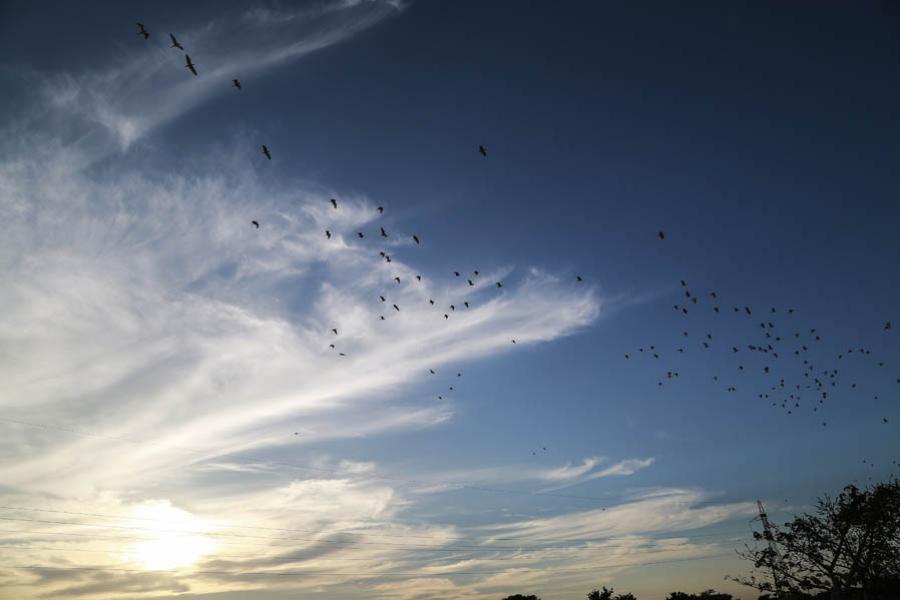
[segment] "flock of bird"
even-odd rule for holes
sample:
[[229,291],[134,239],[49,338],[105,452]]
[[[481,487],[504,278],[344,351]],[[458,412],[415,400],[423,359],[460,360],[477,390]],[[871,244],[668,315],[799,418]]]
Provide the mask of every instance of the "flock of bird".
[[[194,76],[198,76],[197,66],[173,33],[168,33],[171,43],[169,47],[185,52],[185,66]],[[441,313],[443,320],[449,320],[458,307],[464,310],[471,308],[472,304],[468,298],[454,303],[448,304]],[[397,313],[401,312],[401,306],[388,300],[389,293],[385,291],[379,294],[380,302]],[[469,287],[476,287],[476,281],[480,275],[479,269],[474,269],[464,277]],[[150,33],[143,23],[137,22],[138,35],[149,41]],[[346,357],[347,353],[338,347],[338,343],[330,343],[329,348],[337,353],[337,357]],[[272,154],[267,144],[261,144],[261,153],[268,160],[272,160]],[[387,263],[392,263],[392,256],[383,250],[379,250],[379,257]],[[392,236],[380,225],[378,235],[381,239],[386,240]],[[478,144],[478,153],[486,159],[489,153],[483,144]],[[238,78],[233,78],[231,86],[240,91],[243,86]],[[340,210],[337,198],[330,198],[329,202],[333,210]],[[410,237],[417,247],[423,242],[418,234],[414,234]],[[331,240],[335,235],[330,228],[324,230],[325,239]],[[254,219],[249,222],[258,231],[261,226],[259,220]],[[503,289],[503,281],[495,281],[492,286],[498,289]],[[358,239],[366,239],[366,233],[359,230],[356,234]],[[403,284],[400,276],[394,276],[392,280],[397,285]],[[439,309],[434,299],[428,298],[429,305]],[[463,272],[453,271],[454,277],[463,278]],[[377,206],[378,215],[383,214],[385,210],[383,206]],[[422,276],[418,274],[414,276],[418,283],[422,283]],[[339,335],[338,328],[332,328],[331,333],[335,336]],[[379,320],[386,320],[385,314],[379,314]],[[444,400],[443,394],[437,394],[437,400]],[[584,278],[577,276],[576,281],[581,284]],[[436,370],[430,369],[430,374],[435,376]],[[454,391],[454,386],[449,386],[447,391]],[[516,339],[512,338],[509,343],[516,344]],[[457,373],[457,377],[462,377],[462,373]],[[547,451],[546,447],[542,447],[543,452]],[[299,431],[293,434],[299,436]],[[536,456],[537,451],[531,453]]]
[[[682,343],[673,349],[676,354],[684,354],[693,348],[703,352],[720,350],[737,362],[729,373],[711,375],[713,382],[724,385],[725,393],[737,393],[742,374],[755,368],[767,378],[762,387],[754,390],[755,396],[790,415],[807,405],[816,413],[845,382],[834,365],[816,367],[809,352],[824,341],[817,328],[804,328],[782,321],[776,326],[776,316],[792,319],[796,310],[771,307],[765,319],[760,321],[755,335],[738,341],[720,343],[721,336],[708,331],[692,336],[689,330],[681,331]],[[700,310],[719,316],[728,310],[720,305],[718,293],[710,290],[703,299],[682,280],[683,302],[672,305],[676,315],[683,319]],[[872,350],[860,345],[834,354],[834,359],[840,361],[857,356],[883,367],[884,361],[869,358]],[[658,361],[667,359],[655,344],[638,348],[635,355]],[[656,386],[661,387],[679,378],[679,372],[673,368],[662,369]],[[448,321],[458,306],[468,310],[472,305],[467,298],[447,306],[439,314]],[[469,287],[475,287],[480,272],[476,268],[465,276],[459,271],[453,271],[454,277],[465,278]],[[733,306],[732,312],[746,319],[753,319],[754,312],[750,306]],[[402,306],[387,299],[390,293],[383,291],[379,296],[380,302],[399,314]],[[194,76],[198,76],[197,67],[185,51],[185,66]],[[175,35],[170,33],[170,48],[186,51]],[[150,35],[143,23],[138,22],[138,34],[148,41]],[[261,152],[267,160],[272,160],[272,154],[267,144],[261,144]],[[341,357],[348,356],[335,342],[328,345]],[[381,249],[378,256],[387,263],[393,262],[391,255]],[[391,236],[382,225],[377,234],[386,241]],[[242,88],[241,81],[235,77],[230,83],[239,92]],[[478,153],[487,159],[488,153],[484,145],[478,145]],[[332,210],[339,210],[338,199],[329,198]],[[417,233],[410,237],[417,247],[422,244]],[[335,235],[329,228],[324,231],[326,239],[331,240]],[[660,241],[665,241],[666,233],[660,229],[657,234]],[[846,387],[850,390],[857,390],[857,383],[850,381]],[[892,326],[890,320],[883,325],[883,331],[890,331]],[[254,219],[249,223],[258,230],[261,222]],[[357,231],[357,239],[366,239],[366,232]],[[393,276],[393,283],[402,285],[400,276]],[[503,288],[503,281],[494,281],[496,289]],[[634,351],[625,352],[625,359],[631,359]],[[426,302],[439,309],[434,300],[430,298]],[[384,206],[377,206],[379,215],[384,213]],[[582,284],[584,280],[579,274],[575,281]],[[415,280],[420,283],[423,276],[416,274]],[[332,328],[331,332],[338,337],[338,328]],[[379,320],[386,320],[385,314],[379,314]],[[757,380],[744,380],[751,386]],[[885,416],[881,420],[886,424],[890,420]],[[827,420],[822,420],[822,426],[827,427]],[[437,374],[430,368],[430,375]],[[444,395],[436,395],[441,401]],[[514,337],[510,342],[516,344]]]
[[[766,310],[755,310],[747,305],[725,307],[717,291],[710,291],[702,295],[691,289],[686,281],[680,280],[683,301],[672,305],[673,313],[682,325],[680,333],[681,343],[664,351],[655,344],[640,347],[623,353],[626,360],[642,357],[650,361],[675,362],[673,357],[696,352],[717,353],[731,364],[725,372],[711,374],[712,381],[726,392],[732,394],[749,387],[756,398],[789,416],[806,407],[816,414],[824,409],[826,402],[841,392],[862,393],[859,382],[848,379],[836,364],[857,357],[880,370],[885,367],[885,361],[873,356],[871,347],[852,345],[841,351],[825,345],[824,334],[816,327],[802,327],[796,322],[795,309],[771,307]],[[722,325],[729,308],[732,314],[745,321],[743,330],[748,332],[739,339],[723,340],[742,330],[741,324],[729,323],[726,332],[721,335],[715,327]],[[679,377],[679,372],[672,366],[661,369],[655,386],[663,387]],[[887,320],[881,328],[883,333],[892,330],[892,323]],[[711,364],[719,362],[706,355],[702,360]],[[699,333],[687,326],[703,326]],[[881,416],[881,423],[889,424],[888,416]],[[659,231],[659,239],[665,240],[664,232]],[[827,427],[828,421],[823,419],[820,426]],[[896,377],[896,384],[900,384],[900,377]],[[752,373],[763,376],[761,380]]]

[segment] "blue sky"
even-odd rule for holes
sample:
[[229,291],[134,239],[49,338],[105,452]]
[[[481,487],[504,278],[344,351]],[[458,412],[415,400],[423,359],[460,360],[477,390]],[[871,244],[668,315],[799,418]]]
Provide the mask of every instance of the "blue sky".
[[[328,598],[494,598],[518,592],[572,600],[603,584],[661,600],[667,591],[721,588],[752,599],[752,591],[721,579],[748,571],[732,552],[748,539],[758,497],[778,521],[849,482],[889,476],[900,457],[897,244],[900,138],[900,13],[886,3],[643,3],[399,2],[324,1],[300,3],[7,3],[0,6],[0,228],[0,358],[0,598],[47,597]],[[778,379],[804,383],[802,359],[814,364],[830,395],[822,406],[808,390],[792,413],[772,404]],[[748,352],[770,320],[783,343],[779,359]],[[166,38],[173,31],[199,69],[194,79]],[[137,37],[134,21],[146,23],[151,39]],[[681,279],[700,302],[685,300]]]

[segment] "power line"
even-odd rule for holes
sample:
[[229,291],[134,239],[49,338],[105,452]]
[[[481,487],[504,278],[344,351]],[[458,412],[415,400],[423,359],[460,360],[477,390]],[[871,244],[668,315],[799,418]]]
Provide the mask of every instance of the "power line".
[[[507,573],[510,569],[447,572],[433,573],[411,572],[380,572],[376,571],[360,572],[294,571],[289,572],[279,571],[262,571],[240,572],[202,570],[187,573],[176,570],[127,569],[112,567],[97,567],[71,566],[65,567],[33,565],[10,565],[0,564],[0,568],[11,569],[53,570],[70,571],[107,571],[129,573],[160,573],[181,574],[185,576],[208,575],[225,575],[233,577],[254,576],[286,576],[293,577],[307,575],[323,575],[357,577],[380,577],[393,576],[416,577],[433,577],[438,574],[446,576],[463,575],[482,575]],[[642,567],[719,558],[734,555],[730,553],[722,553],[697,557],[640,563],[622,563],[593,566],[589,567],[560,569],[516,568],[517,571],[535,571],[539,573],[557,573],[591,571],[607,568],[614,568],[638,566]]]
[[[213,559],[225,558],[230,559],[265,559],[276,558],[284,561],[299,562],[331,561],[338,562],[343,561],[374,562],[381,559],[374,557],[367,558],[351,557],[335,557],[272,555],[233,555],[211,552],[205,555]],[[21,550],[25,549],[44,550],[63,552],[76,552],[116,554],[122,552],[122,548],[106,548],[102,549],[84,548],[67,548],[25,545],[18,545],[0,544],[0,551],[7,550]],[[632,546],[603,546],[592,548],[573,548],[573,550],[591,550],[600,551],[612,548],[628,548],[641,551],[641,555],[650,555],[671,553],[685,548],[672,547],[646,550]],[[516,561],[533,560],[537,554],[542,553],[541,549],[511,556],[501,556],[478,558],[477,561]],[[460,552],[459,556],[453,556],[422,560],[421,562],[430,563],[464,560],[468,560],[466,552]],[[541,556],[547,560],[559,560],[568,556]],[[449,563],[435,566],[450,566]],[[152,541],[144,537],[141,541]]]
[[[269,540],[274,541],[289,541],[314,542],[320,544],[345,545],[357,549],[361,546],[374,546],[436,552],[493,552],[499,550],[536,550],[584,548],[584,545],[574,546],[555,546],[532,547],[522,546],[465,546],[459,545],[447,547],[441,547],[417,545],[356,541],[330,540],[317,538],[281,537],[257,536],[244,534],[197,531],[178,529],[171,530],[133,526],[71,522],[36,519],[0,517],[1,521],[24,522],[96,528],[135,531],[144,531],[156,534],[163,533],[188,534],[215,537]],[[593,540],[585,540],[581,543],[587,542]]]
[[[313,529],[231,525],[225,524],[209,523],[209,527],[220,527],[272,531],[299,532],[322,534],[387,537],[405,539],[409,538],[439,541],[447,541],[444,537],[430,536],[370,533],[347,531],[337,531],[331,532]],[[159,519],[126,516],[114,514],[96,513],[27,507],[20,507],[0,506],[0,510],[31,512],[44,512],[58,514],[95,517],[145,522],[160,523]],[[485,536],[492,540],[509,541],[519,541],[533,543],[552,543],[570,541],[564,538],[525,538]],[[676,539],[682,537],[719,537],[724,532],[705,534],[686,534],[663,539]],[[602,536],[601,540],[624,540],[631,539],[635,536]],[[202,530],[193,532],[194,533],[203,534]],[[282,539],[280,538],[265,538],[269,539]]]
[[[233,461],[239,464],[248,464],[252,462],[259,462],[291,468],[299,470],[327,474],[343,478],[355,478],[359,480],[372,480],[387,481],[421,487],[432,487],[440,485],[447,485],[457,489],[464,489],[488,493],[569,499],[594,502],[605,502],[598,497],[525,490],[515,490],[461,483],[419,480],[381,475],[370,475],[362,476],[337,470],[284,461],[277,461],[262,457],[248,456],[244,461]],[[175,449],[206,456],[212,450],[202,451],[183,446],[161,444],[146,440],[117,436],[107,436],[85,432],[59,426],[33,423],[0,417],[0,421],[25,426],[66,432],[76,435],[123,442],[136,445],[149,445],[169,449]],[[229,452],[220,456],[229,456]]]
[[[155,539],[150,537],[120,536],[106,536],[73,532],[30,530],[20,530],[0,529],[0,531],[11,533],[26,534],[37,536],[62,536],[85,537],[95,540],[114,541],[132,541],[137,542]],[[525,547],[510,551],[544,552],[552,550],[557,551],[573,551],[602,550],[612,548],[635,548],[635,545],[605,545],[592,547],[584,546],[575,546],[559,548],[532,548]],[[273,547],[294,548],[297,546],[292,544],[258,543],[231,540],[227,539],[218,539],[216,543],[258,547]],[[684,536],[665,538],[656,538],[641,541],[666,542],[683,538]],[[720,537],[721,541],[729,541],[741,536],[735,535],[731,537]],[[486,547],[485,551],[495,549],[499,552],[505,551],[501,549]],[[466,555],[468,551],[460,548],[459,554]],[[290,538],[272,538],[278,540],[290,541]],[[719,534],[710,534],[705,537],[719,537]],[[346,547],[350,549],[362,549],[358,547]],[[585,542],[598,541],[596,540],[585,540]],[[450,551],[455,551],[451,547]]]

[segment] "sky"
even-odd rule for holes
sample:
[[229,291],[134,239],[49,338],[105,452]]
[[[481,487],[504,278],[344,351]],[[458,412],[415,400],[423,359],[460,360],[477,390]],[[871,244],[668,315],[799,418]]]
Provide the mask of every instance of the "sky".
[[[573,600],[604,584],[648,600],[715,587],[746,599],[756,594],[726,578],[750,572],[734,551],[752,543],[759,498],[777,523],[811,508],[820,495],[893,476],[900,457],[900,247],[896,230],[900,209],[900,11],[888,2],[568,3],[443,0],[254,1],[250,2],[0,2],[0,555],[0,598],[256,599],[311,598],[500,598],[517,592]],[[186,51],[199,75],[184,68]]]

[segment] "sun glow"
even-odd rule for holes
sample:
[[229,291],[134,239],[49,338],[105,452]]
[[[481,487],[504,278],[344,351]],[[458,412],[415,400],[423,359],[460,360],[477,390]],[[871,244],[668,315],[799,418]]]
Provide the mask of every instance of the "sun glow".
[[[141,528],[147,530],[148,539],[133,543],[128,550],[129,558],[139,563],[147,570],[171,570],[189,567],[196,563],[200,558],[213,552],[215,543],[199,531],[209,531],[202,521],[185,511],[174,507],[167,501],[144,503],[134,509],[134,517],[141,520]],[[130,521],[129,525],[134,526],[137,521]]]

